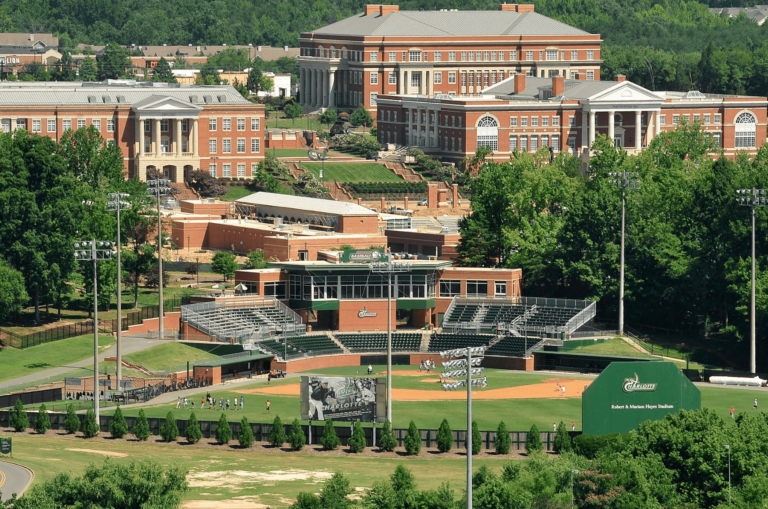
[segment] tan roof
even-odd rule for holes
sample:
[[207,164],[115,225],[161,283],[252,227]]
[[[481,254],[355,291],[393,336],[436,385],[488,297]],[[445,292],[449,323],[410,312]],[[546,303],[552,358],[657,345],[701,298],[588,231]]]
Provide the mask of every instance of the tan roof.
[[57,48],[59,43],[58,38],[50,34],[11,33],[0,33],[0,45],[8,45],[31,46],[37,42],[41,42],[47,46],[51,46]]
[[165,46],[160,45],[158,46],[139,46],[143,56],[152,57],[174,57],[178,54],[189,56],[195,56],[201,54],[205,56],[210,57],[229,49],[248,50],[250,61],[257,57],[267,61],[272,61],[285,56],[294,58],[298,56],[300,52],[299,48],[279,48],[268,46],[258,46],[236,45],[231,46],[219,45],[192,45],[182,46],[171,45]]

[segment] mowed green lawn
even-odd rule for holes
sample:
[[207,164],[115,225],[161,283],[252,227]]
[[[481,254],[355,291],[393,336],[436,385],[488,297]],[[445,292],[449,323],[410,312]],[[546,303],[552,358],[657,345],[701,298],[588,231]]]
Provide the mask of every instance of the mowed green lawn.
[[[101,465],[109,454],[112,462],[127,463],[135,460],[152,459],[164,467],[179,466],[189,470],[188,481],[191,490],[182,496],[184,501],[211,501],[210,507],[263,507],[282,508],[289,507],[301,491],[317,493],[322,489],[323,482],[335,472],[343,472],[349,480],[352,488],[370,488],[375,481],[388,479],[398,464],[403,464],[413,472],[418,489],[435,489],[447,481],[459,499],[466,477],[466,460],[461,457],[431,458],[423,454],[419,457],[362,457],[331,452],[310,455],[304,452],[264,453],[264,449],[240,450],[235,439],[230,445],[207,448],[186,445],[183,438],[178,445],[156,444],[117,440],[84,440],[80,438],[58,438],[49,436],[15,435],[14,440],[14,461],[30,468],[35,472],[34,484],[40,484],[62,473],[81,474],[88,464]],[[510,457],[483,456],[472,459],[476,470],[484,465],[499,473]],[[216,505],[220,501],[231,501],[229,505]]]
[[202,350],[181,343],[172,342],[160,345],[125,356],[126,360],[136,364],[140,364],[153,371],[158,371],[179,366],[189,361],[190,365],[196,360],[213,357],[213,355]]
[[220,199],[227,201],[235,201],[256,192],[244,186],[227,186],[228,193],[224,195]]
[[[641,357],[648,358],[653,356],[638,350],[620,338],[613,338],[603,341],[597,341],[591,344],[582,345],[566,352],[576,353],[633,357]],[[691,362],[687,364],[692,369],[697,369],[702,370],[704,366],[697,363]],[[672,359],[667,359],[675,363],[681,368],[685,367],[686,362]],[[684,355],[677,351],[668,349],[667,352],[674,354],[680,354],[679,358],[684,358]],[[662,353],[660,350],[657,355]]]
[[[335,180],[341,182],[405,182],[401,178],[392,171],[380,164],[376,163],[330,163],[326,162],[325,164],[323,180],[328,181]],[[312,173],[319,179],[319,174],[322,163],[301,163],[300,167]]]
[[306,158],[308,157],[308,149],[268,149],[266,153],[273,154],[279,158],[289,157]]
[[[70,363],[93,357],[93,335],[89,334],[52,342],[24,349],[4,348],[0,350],[0,382],[28,375],[45,370],[66,365]],[[115,343],[115,339],[110,335],[100,334],[99,339],[100,351],[104,351]]]

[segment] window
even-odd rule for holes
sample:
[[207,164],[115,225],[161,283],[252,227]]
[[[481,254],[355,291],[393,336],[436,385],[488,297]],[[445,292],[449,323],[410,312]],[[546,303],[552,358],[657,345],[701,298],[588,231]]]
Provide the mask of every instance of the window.
[[421,86],[421,73],[419,72],[412,72],[411,75],[411,87],[419,89]]
[[460,295],[461,281],[457,280],[441,280],[439,287],[440,297],[450,297]]
[[409,51],[408,53],[410,62],[420,62],[421,60],[421,51]]
[[528,118],[526,117],[521,117],[520,121],[521,123],[521,127],[527,127],[528,125]]
[[533,61],[533,51],[526,51],[526,60],[529,61]]
[[571,127],[575,127],[576,125],[576,116],[573,116],[568,119],[568,125]]
[[547,135],[542,135],[541,138],[541,146],[544,147],[548,147],[549,145],[549,136]]
[[402,52],[402,60],[403,62],[407,61],[407,52]]
[[594,79],[594,71],[587,71],[587,80],[589,81],[593,81]]
[[376,106],[377,104],[377,96],[378,94],[374,92],[371,92],[369,102],[370,100],[370,106]]
[[245,153],[246,151],[246,140],[243,138],[238,138],[237,141],[237,153]]
[[397,83],[397,73],[395,72],[389,72],[388,79],[388,83],[391,85],[396,85]]
[[507,282],[505,281],[496,281],[495,284],[495,295],[498,296],[506,296],[507,294]]
[[41,132],[41,120],[33,120],[32,123],[32,132],[36,132],[37,133]]
[[169,153],[170,151],[170,140],[166,139],[161,139],[161,144],[160,142],[161,149],[161,153]]
[[[17,128],[26,128],[26,120],[23,120],[17,119]],[[77,127],[78,129],[87,127],[86,126],[86,120],[77,120]]]
[[396,52],[389,52],[388,54],[388,58],[389,62],[395,62],[396,60]]
[[456,72],[448,72],[448,83],[451,84],[456,84]]
[[54,120],[48,120],[47,123],[47,132],[52,133],[56,132],[56,121]]
[[189,152],[188,147],[188,140],[186,137],[182,137],[182,151],[183,153],[187,153]]
[[373,51],[371,52],[370,53],[370,61],[373,62],[377,62],[378,60],[378,52]]
[[469,61],[474,61],[475,59],[475,52],[473,51],[469,51],[471,52],[468,52]]
[[557,61],[558,59],[558,50],[546,50],[546,60],[549,61]]
[[231,164],[223,164],[222,172],[222,176],[225,177],[231,177]]
[[209,131],[216,131],[217,129],[217,119],[212,118],[210,119],[209,120]]
[[[169,130],[169,121],[167,120],[161,120],[160,123],[161,128],[161,132],[168,132]],[[80,127],[80,121],[78,121],[78,127]]]
[[551,139],[551,147],[553,152],[558,152],[560,151],[560,147],[559,136],[557,135],[553,135]]
[[721,134],[720,132],[717,132],[713,133],[713,140],[718,147],[722,146],[721,143]]
[[479,120],[477,130],[477,147],[487,147],[494,151],[498,151],[498,123],[493,117],[485,116]]
[[466,51],[462,51],[461,54],[461,61],[467,61],[467,53]]
[[222,140],[222,153],[231,153],[231,139],[226,138]]
[[449,51],[449,61],[454,62],[452,61],[456,61],[456,51]]
[[488,291],[488,286],[487,281],[467,281],[467,297],[487,297]]
[[107,132],[114,132],[115,130],[115,121],[110,119],[108,119],[107,122]]
[[211,163],[210,165],[209,163],[209,173],[210,173],[212,177],[216,178],[217,176],[217,166],[215,163]]
[[[62,123],[63,129],[64,131],[69,130],[71,130],[72,126],[71,120],[63,120]],[[145,123],[145,131],[147,130],[146,128],[148,125],[148,123]],[[9,129],[7,130],[10,130],[10,121],[8,121],[9,125]]]
[[672,118],[672,123],[673,125],[677,125],[679,122],[679,115],[673,115]]
[[517,127],[518,122],[517,121],[517,117],[510,117],[510,127]]
[[485,72],[483,76],[484,76],[484,78],[483,82],[485,87],[488,87],[490,83],[489,80],[489,73],[487,72]]
[[251,118],[251,129],[252,131],[256,131],[260,130],[260,119],[258,118]]
[[574,156],[578,155],[577,153],[576,138],[574,137],[569,137],[568,140],[568,147],[571,152]]
[[573,50],[569,53],[571,54],[570,59],[573,60],[578,60],[578,52],[577,50]]
[[721,114],[715,114],[714,117],[714,123],[721,123]]
[[442,61],[442,52],[438,51],[435,51],[434,54],[434,61],[438,62]]
[[434,75],[434,84],[442,84],[442,72],[435,72]]
[[245,172],[246,165],[244,164],[237,164],[237,176],[240,177],[245,177],[246,171]]
[[510,152],[514,152],[518,147],[518,137],[515,135],[509,135]]
[[466,72],[462,72],[461,77],[461,85],[462,87],[466,87],[467,83],[467,74]]
[[237,130],[240,131],[245,131],[245,129],[246,123],[245,118],[238,118],[237,121]]
[[491,61],[497,61],[497,51],[491,51]]
[[530,139],[530,152],[536,152],[538,149],[538,137],[536,136],[531,136]]
[[594,60],[594,50],[587,50],[587,60]]
[[258,171],[258,163],[251,163],[251,175],[253,176],[257,175]]
[[149,138],[145,138],[144,145],[144,153],[149,153],[151,150],[151,141]]
[[700,122],[700,115],[693,115],[693,121],[696,122]]
[[542,117],[541,120],[541,126],[544,127],[548,127],[549,125],[549,117]]
[[513,51],[515,50],[511,51],[510,52],[510,61],[516,61],[517,59],[517,51]]
[[706,124],[710,124],[711,122],[711,115],[707,114],[705,114],[704,117],[704,123]]
[[251,138],[251,153],[259,153],[260,151],[260,139],[258,138]]
[[370,84],[378,84],[378,72],[371,72],[370,75]]
[[552,121],[551,123],[553,127],[558,126],[559,126],[559,117],[555,116],[552,117]]
[[426,51],[423,53],[423,57],[424,61],[428,61],[428,53]]
[[225,131],[231,131],[231,119],[229,118],[225,119],[222,119],[222,130]]
[[666,121],[666,116],[664,115],[660,115],[659,118],[659,125],[665,125]]
[[182,128],[181,126],[182,132],[189,132],[188,125],[188,121],[185,119],[183,119],[182,122]]
[[490,52],[488,51],[484,51],[483,54],[483,61],[489,61],[490,57]]
[[[544,59],[544,51],[539,51],[538,54],[538,60],[540,60],[540,61]],[[542,76],[543,78],[543,73]]]
[[735,121],[735,148],[751,148],[756,146],[756,117],[748,112],[743,112],[738,115]]
[[101,131],[101,120],[92,120],[92,125],[97,131]]
[[212,154],[216,154],[217,152],[217,139],[210,139],[209,142],[209,153]]
[[538,127],[538,117],[531,117],[531,127]]

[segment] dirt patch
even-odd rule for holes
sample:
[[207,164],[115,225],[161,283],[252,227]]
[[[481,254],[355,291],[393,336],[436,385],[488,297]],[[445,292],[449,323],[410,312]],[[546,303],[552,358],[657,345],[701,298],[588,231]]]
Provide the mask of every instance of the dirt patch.
[[210,500],[200,501],[188,501],[181,504],[181,509],[269,509],[270,506],[258,503],[246,498],[240,499],[235,498],[231,500],[215,501]]
[[[393,370],[392,372],[393,376],[425,376],[431,373],[424,371],[419,371]],[[378,373],[380,375],[386,375],[386,370]],[[439,375],[439,373],[435,372],[436,375]]]
[[313,484],[319,483],[331,478],[333,474],[329,472],[319,472],[296,469],[291,470],[263,472],[241,471],[237,470],[231,471],[195,472],[188,474],[187,479],[190,487],[207,488],[222,488],[237,491],[248,485],[290,481],[306,481]]
[[427,378],[420,380],[420,382],[425,383],[447,383],[454,382],[457,380],[449,379],[442,380],[439,378]]
[[126,457],[129,455],[122,453],[111,451],[96,450],[80,448],[67,448],[67,450],[75,452],[84,452],[96,454],[113,457]]

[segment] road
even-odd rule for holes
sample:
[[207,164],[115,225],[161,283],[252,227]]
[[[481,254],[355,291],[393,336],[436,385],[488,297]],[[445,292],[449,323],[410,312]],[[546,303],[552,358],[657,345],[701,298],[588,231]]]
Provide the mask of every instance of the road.
[[0,460],[0,500],[5,501],[11,499],[13,493],[20,494],[24,492],[31,482],[33,478],[31,471],[20,466]]
[[[93,366],[93,358],[90,357],[85,359],[62,366],[42,371],[10,380],[0,382],[0,394],[5,388],[13,387],[18,385],[45,379],[56,375],[60,375],[76,368]],[[123,336],[121,339],[122,346],[121,353],[123,356],[165,343],[161,340],[151,340],[139,335],[133,336]],[[112,357],[116,355],[116,346],[113,345],[98,356],[101,363],[107,357]]]

